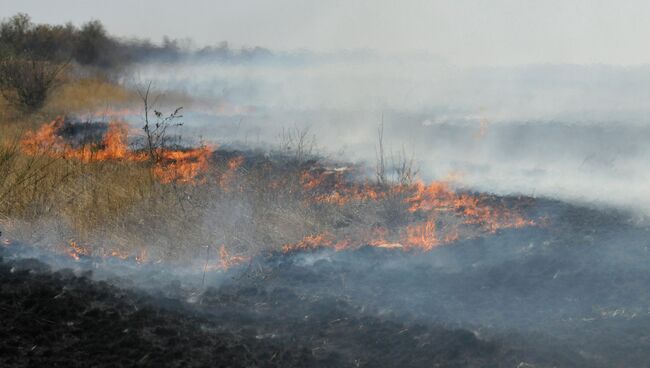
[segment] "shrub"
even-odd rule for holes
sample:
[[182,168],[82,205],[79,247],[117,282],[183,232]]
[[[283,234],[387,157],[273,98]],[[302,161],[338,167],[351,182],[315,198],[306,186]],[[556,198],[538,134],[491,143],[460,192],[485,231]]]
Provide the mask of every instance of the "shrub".
[[59,76],[66,64],[58,64],[45,61],[31,60],[10,57],[4,58],[0,61],[0,91],[5,99],[14,105],[26,111],[33,111],[42,107],[47,99],[49,93],[60,81]]

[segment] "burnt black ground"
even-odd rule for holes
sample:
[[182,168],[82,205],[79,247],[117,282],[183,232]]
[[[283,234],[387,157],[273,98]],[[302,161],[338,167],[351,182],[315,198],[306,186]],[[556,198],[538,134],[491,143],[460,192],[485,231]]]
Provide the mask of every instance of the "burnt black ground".
[[[650,251],[650,229],[633,216],[612,210],[596,210],[548,200],[537,200],[529,215],[547,218],[543,226],[508,230],[423,253],[407,253],[397,250],[367,248],[346,252],[321,251],[270,255],[255,261],[254,272],[248,266],[206,276],[207,286],[201,286],[201,275],[178,275],[163,267],[148,266],[131,273],[125,262],[109,263],[99,268],[89,259],[72,264],[76,270],[53,271],[40,261],[16,258],[18,246],[1,248],[5,257],[0,266],[0,366],[154,366],[307,367],[577,367],[650,367]],[[54,257],[41,255],[39,259],[56,264]],[[83,268],[96,268],[95,274],[83,273]]]
[[47,266],[36,260],[28,259],[0,263],[0,285],[0,365],[8,367],[34,366],[71,367],[107,366],[198,367],[334,367],[357,366],[372,367],[417,366],[496,366],[498,362],[512,361],[511,353],[494,343],[479,340],[470,332],[423,325],[407,325],[365,314],[345,301],[329,297],[302,298],[287,288],[276,288],[269,292],[254,287],[210,289],[203,293],[196,307],[177,300],[173,302],[141,292],[129,291],[89,279],[90,274],[77,276],[70,270],[51,272]]
[[225,367],[252,366],[282,367],[289,366],[310,366],[314,361],[307,351],[296,345],[287,348],[250,336],[237,336],[231,333],[219,332],[217,324],[186,313],[170,312],[158,307],[146,295],[120,290],[101,282],[93,282],[84,276],[78,277],[69,271],[47,272],[36,260],[14,263],[4,263],[0,266],[1,292],[0,313],[2,324],[0,331],[0,365],[8,367],[17,366],[49,367],[184,366],[221,366]]

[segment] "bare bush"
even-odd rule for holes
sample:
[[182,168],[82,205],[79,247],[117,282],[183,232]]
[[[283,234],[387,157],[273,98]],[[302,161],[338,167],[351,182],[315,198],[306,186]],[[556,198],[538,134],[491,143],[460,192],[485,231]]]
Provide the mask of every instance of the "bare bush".
[[394,183],[403,186],[408,186],[414,183],[419,172],[419,169],[414,166],[414,154],[409,155],[406,153],[406,149],[402,146],[402,150],[397,153],[391,153],[391,164],[394,175]]
[[[146,148],[152,162],[160,162],[159,152],[169,144],[168,139],[167,130],[172,127],[178,127],[184,124],[177,120],[183,117],[181,113],[182,107],[176,108],[173,112],[168,115],[163,115],[163,113],[154,109],[157,100],[157,96],[153,101],[150,100],[151,82],[149,82],[146,89],[139,89],[138,93],[143,102],[144,112],[144,124],[143,128],[146,138]],[[154,121],[151,121],[150,112],[153,109]]]
[[309,126],[301,128],[297,126],[292,128],[283,128],[279,135],[279,144],[282,152],[291,156],[299,164],[312,157],[316,146],[315,136],[311,134]]
[[60,82],[59,76],[68,64],[64,63],[59,64],[31,59],[5,57],[0,62],[0,91],[5,99],[18,108],[28,111],[32,111],[37,110],[43,106],[49,94]]
[[[413,154],[408,155],[404,147],[396,153],[392,152],[388,158],[386,154],[384,144],[384,135],[383,114],[382,121],[377,130],[378,143],[376,150],[376,165],[375,172],[377,184],[382,188],[389,188],[396,185],[407,186],[414,183],[419,171],[415,166]],[[387,167],[387,162],[390,162],[390,166]]]
[[397,226],[406,222],[408,215],[408,206],[404,200],[408,195],[408,191],[402,190],[397,191],[393,188],[409,188],[415,181],[417,177],[418,171],[414,164],[414,159],[413,155],[408,155],[404,147],[399,152],[395,153],[391,152],[388,158],[384,147],[384,134],[383,113],[382,120],[377,130],[378,141],[376,151],[376,174],[377,185],[383,190],[385,194],[377,213],[384,223],[390,227]]

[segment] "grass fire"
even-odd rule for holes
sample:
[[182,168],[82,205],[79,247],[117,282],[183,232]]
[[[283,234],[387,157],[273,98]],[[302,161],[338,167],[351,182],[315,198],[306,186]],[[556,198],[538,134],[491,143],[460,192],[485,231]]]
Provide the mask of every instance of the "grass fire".
[[[319,4],[291,6],[285,15],[258,2],[250,10],[226,3],[210,24],[234,41],[222,43],[196,25],[215,8],[186,15],[198,23],[183,25],[195,40],[164,37],[162,43],[147,40],[178,29],[178,19],[164,12],[146,13],[118,1],[114,10],[92,1],[88,8],[102,17],[85,22],[52,6],[10,4],[16,15],[0,13],[0,367],[111,367],[645,367],[650,359],[649,224],[646,197],[649,129],[644,120],[646,106],[636,105],[646,69],[583,66],[541,59],[542,65],[518,62],[539,53],[513,51],[508,60],[476,61],[491,55],[472,40],[452,44],[436,38],[442,57],[433,56],[422,40],[434,40],[412,28],[433,31],[418,13],[435,15],[434,23],[451,38],[461,26],[441,21],[459,5],[471,19],[478,8],[441,1],[435,7],[377,4],[373,9],[381,23],[402,25],[388,38],[360,8]],[[311,27],[332,31],[330,42],[312,32]],[[623,84],[636,92],[630,97],[617,89]],[[56,25],[38,22],[67,16]],[[299,40],[314,41],[313,47],[301,48]],[[269,19],[250,23],[262,11]],[[469,36],[484,37],[465,24]],[[190,0],[186,9],[206,7]],[[523,22],[522,37],[533,31]],[[472,25],[488,27],[479,16]]]

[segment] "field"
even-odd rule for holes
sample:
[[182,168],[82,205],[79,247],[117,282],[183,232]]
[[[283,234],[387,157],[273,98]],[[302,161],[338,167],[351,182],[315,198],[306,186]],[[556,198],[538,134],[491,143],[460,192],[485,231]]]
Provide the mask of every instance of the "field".
[[[10,367],[44,366],[63,367],[164,366],[183,367],[645,367],[650,360],[649,226],[639,211],[545,195],[497,194],[462,184],[459,173],[424,181],[418,158],[406,149],[392,151],[386,143],[398,129],[379,123],[371,133],[376,155],[370,163],[334,154],[318,142],[332,140],[300,126],[280,129],[278,136],[242,142],[216,136],[202,137],[192,119],[222,119],[238,132],[245,118],[266,119],[271,112],[222,98],[215,102],[191,89],[158,90],[153,82],[134,84],[128,80],[130,69],[165,71],[155,62],[169,62],[168,68],[218,59],[224,69],[254,64],[273,54],[262,48],[232,50],[226,45],[191,52],[168,40],[162,45],[113,37],[96,20],[81,26],[33,25],[27,16],[18,14],[0,26],[0,329],[0,365]],[[445,136],[435,141],[445,146],[467,141],[469,150],[488,134],[488,122],[481,117],[479,130],[461,139],[465,126],[425,121],[418,132],[438,123]],[[605,156],[588,156],[576,171],[607,170],[615,165]],[[509,139],[498,146],[507,146],[530,127],[504,125],[493,129]],[[536,135],[576,132],[573,128],[539,125]],[[514,146],[494,156],[525,153],[526,147]],[[544,167],[525,171],[533,178],[545,179]],[[544,151],[540,143],[529,157]],[[490,169],[476,164],[476,173]],[[565,183],[557,176],[550,184]],[[238,98],[237,87],[229,91]]]

